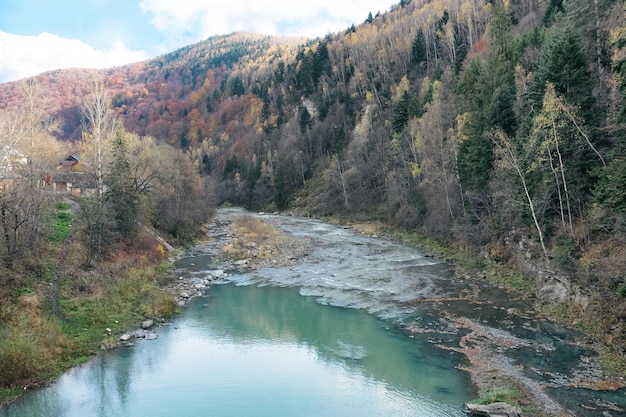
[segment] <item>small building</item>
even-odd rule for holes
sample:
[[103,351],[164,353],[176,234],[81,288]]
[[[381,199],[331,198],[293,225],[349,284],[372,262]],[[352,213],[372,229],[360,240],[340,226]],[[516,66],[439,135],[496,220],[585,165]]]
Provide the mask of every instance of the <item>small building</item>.
[[80,170],[80,157],[76,155],[70,155],[60,162],[60,169],[63,171],[67,172],[72,171],[76,171]]
[[96,182],[89,174],[81,172],[58,172],[53,176],[52,183],[52,189],[57,192],[70,194],[74,196],[90,196],[96,194],[97,186]]
[[97,189],[97,183],[90,174],[82,170],[83,166],[80,162],[80,156],[72,154],[68,156],[60,162],[57,172],[46,176],[46,183],[54,191],[61,193],[67,193],[76,196],[90,196],[95,194]]

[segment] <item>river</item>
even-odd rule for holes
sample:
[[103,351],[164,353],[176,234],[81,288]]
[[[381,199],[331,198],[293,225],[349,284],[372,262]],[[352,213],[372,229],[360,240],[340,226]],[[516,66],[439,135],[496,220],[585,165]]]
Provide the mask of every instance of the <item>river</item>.
[[[157,328],[157,340],[139,340],[134,346],[105,353],[70,371],[49,387],[27,393],[12,405],[0,409],[0,417],[27,416],[227,416],[464,416],[463,404],[478,393],[467,372],[459,369],[471,365],[460,346],[472,333],[501,343],[494,353],[504,367],[554,399],[555,407],[571,410],[571,416],[615,415],[626,404],[623,391],[604,393],[570,387],[567,381],[589,374],[593,355],[577,342],[578,335],[548,322],[528,317],[532,312],[526,301],[511,301],[505,292],[475,280],[455,278],[447,264],[426,256],[414,248],[391,241],[359,235],[350,230],[315,220],[265,215],[266,219],[290,234],[315,240],[315,250],[295,265],[234,273],[216,282],[206,295],[190,302],[172,324]],[[177,265],[179,273],[200,281],[215,267],[211,255],[182,258]]]

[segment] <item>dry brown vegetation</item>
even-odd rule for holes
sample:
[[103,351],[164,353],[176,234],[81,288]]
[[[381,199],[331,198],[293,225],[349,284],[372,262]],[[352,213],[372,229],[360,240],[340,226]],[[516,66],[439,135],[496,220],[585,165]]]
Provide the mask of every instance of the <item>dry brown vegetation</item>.
[[254,258],[263,259],[271,259],[280,251],[282,247],[289,244],[290,237],[278,230],[270,224],[263,221],[256,217],[249,215],[243,215],[234,220],[231,227],[237,236],[223,248],[223,252],[228,258],[238,260]]

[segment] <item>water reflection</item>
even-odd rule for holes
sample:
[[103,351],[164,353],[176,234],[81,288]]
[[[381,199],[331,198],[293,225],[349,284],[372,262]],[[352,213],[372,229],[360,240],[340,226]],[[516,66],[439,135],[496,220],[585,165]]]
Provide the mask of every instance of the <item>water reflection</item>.
[[327,363],[337,363],[363,373],[369,378],[379,381],[391,381],[398,390],[407,390],[426,395],[434,399],[454,403],[467,396],[468,383],[463,374],[454,371],[456,357],[449,354],[441,356],[441,351],[429,344],[409,339],[386,321],[370,316],[364,312],[334,307],[319,307],[313,298],[298,296],[298,290],[293,288],[249,287],[234,291],[217,286],[212,291],[208,308],[211,312],[212,328],[223,332],[219,338],[231,337],[236,341],[248,344],[258,341],[279,340],[289,344],[296,344],[312,350]]
[[313,416],[327,415],[346,416],[462,416],[461,405],[471,394],[465,374],[455,370],[451,358],[443,356],[428,345],[406,338],[383,321],[361,311],[321,306],[314,299],[300,296],[296,288],[256,287],[239,287],[225,285],[213,288],[208,298],[198,299],[187,308],[175,325],[158,329],[159,339],[152,341],[141,341],[133,347],[102,355],[86,365],[71,371],[50,388],[28,394],[13,405],[0,410],[0,416],[177,416],[269,416],[284,415]]

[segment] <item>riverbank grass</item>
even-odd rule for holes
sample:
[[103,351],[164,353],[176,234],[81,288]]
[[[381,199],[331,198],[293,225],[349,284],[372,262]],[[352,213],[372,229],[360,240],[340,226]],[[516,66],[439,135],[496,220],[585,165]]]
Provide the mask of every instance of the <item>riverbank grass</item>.
[[[14,279],[6,291],[0,294],[0,404],[9,402],[28,389],[44,385],[72,367],[85,362],[98,352],[102,343],[113,345],[121,334],[147,318],[169,317],[178,311],[178,305],[171,293],[159,285],[168,266],[163,253],[158,250],[158,243],[149,237],[141,237],[130,246],[121,247],[107,262],[101,262],[91,267],[84,267],[84,249],[79,238],[71,242],[59,272],[58,315],[54,313],[49,302],[49,283],[59,265],[58,251],[64,241],[56,242],[59,238],[50,238],[50,249],[40,254],[31,268],[36,268],[36,272],[20,274],[20,279]],[[72,218],[62,215],[49,217],[60,221],[52,228],[66,237],[71,231],[65,227]],[[6,268],[0,272],[12,272]]]
[[91,278],[99,281],[96,291],[92,291],[90,296],[86,297],[80,294],[66,299],[61,302],[61,309],[63,316],[63,326],[64,332],[74,339],[74,356],[80,359],[83,355],[87,358],[95,353],[95,349],[101,342],[111,342],[110,338],[114,335],[122,333],[130,327],[132,323],[140,321],[147,317],[168,317],[178,312],[178,306],[169,292],[159,287],[156,283],[157,272],[158,268],[146,268],[137,269],[132,268],[122,273],[121,277],[108,276]]
[[611,390],[623,387],[626,374],[626,357],[623,352],[618,346],[624,343],[622,339],[614,340],[621,334],[609,331],[613,325],[611,311],[604,310],[598,311],[599,305],[591,305],[586,311],[569,303],[555,303],[544,306],[543,312],[551,319],[578,331],[588,337],[588,341],[594,341],[593,346],[597,352],[600,365],[604,373],[611,377],[604,387],[597,388]]
[[504,402],[508,404],[516,406],[519,405],[521,394],[518,389],[509,387],[498,387],[496,388],[491,388],[480,390],[478,398],[477,398],[469,402],[470,404],[485,405],[497,402]]

